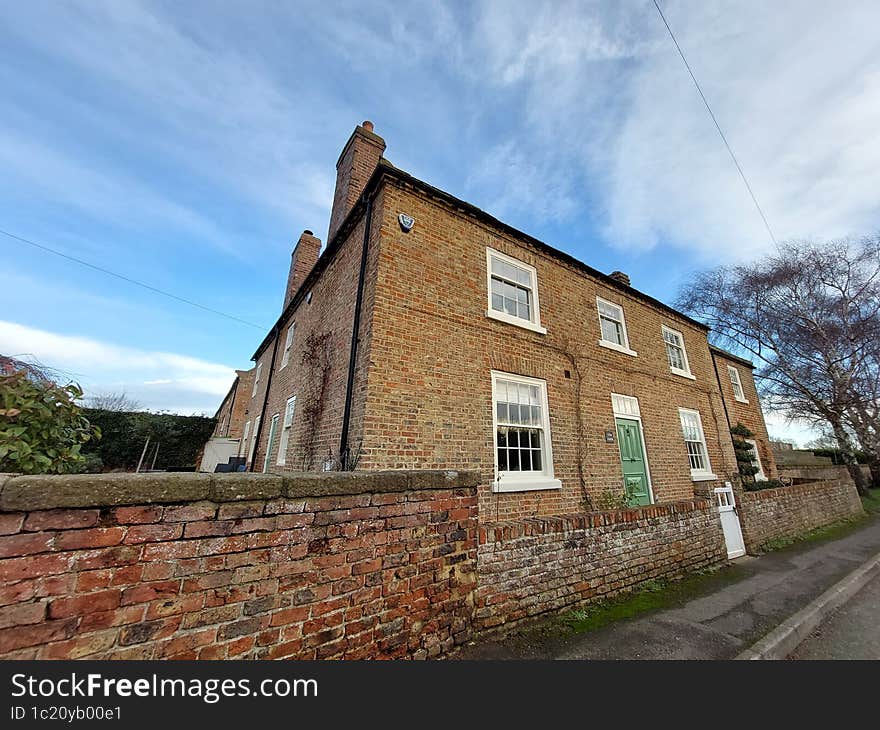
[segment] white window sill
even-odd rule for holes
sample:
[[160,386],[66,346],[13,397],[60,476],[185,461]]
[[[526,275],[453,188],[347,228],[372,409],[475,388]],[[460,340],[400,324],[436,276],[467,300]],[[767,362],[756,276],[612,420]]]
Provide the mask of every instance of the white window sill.
[[735,395],[735,400],[738,402],[745,404],[749,404],[749,403],[748,399],[744,398],[736,397]]
[[696,380],[695,376],[689,372],[673,368],[670,368],[670,372],[678,376],[686,378],[692,380]]
[[560,480],[545,476],[537,477],[525,478],[518,476],[502,476],[491,483],[491,488],[494,493],[531,491],[555,489],[560,489],[562,485]]
[[710,473],[697,473],[691,472],[691,478],[693,482],[711,481],[718,480],[718,476],[714,474]]
[[546,334],[548,330],[540,325],[524,319],[510,315],[505,312],[500,312],[490,309],[486,311],[486,316],[496,320],[542,334]]
[[630,356],[637,357],[637,352],[616,343],[611,342],[600,339],[597,343],[602,347],[626,354]]

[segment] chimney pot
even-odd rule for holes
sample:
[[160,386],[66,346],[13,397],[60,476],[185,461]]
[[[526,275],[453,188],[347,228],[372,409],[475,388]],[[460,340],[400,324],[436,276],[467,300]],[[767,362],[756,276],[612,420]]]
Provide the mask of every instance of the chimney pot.
[[631,286],[630,277],[625,273],[621,271],[613,271],[609,276],[613,279],[627,286]]
[[368,120],[365,120],[362,124],[363,128],[367,130],[368,131],[373,132],[374,128],[374,123]]

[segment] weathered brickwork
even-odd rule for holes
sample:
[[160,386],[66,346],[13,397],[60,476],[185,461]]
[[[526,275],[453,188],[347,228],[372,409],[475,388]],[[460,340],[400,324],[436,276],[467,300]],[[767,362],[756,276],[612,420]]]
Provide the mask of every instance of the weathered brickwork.
[[[268,465],[268,471],[297,471],[321,468],[325,460],[339,460],[339,447],[347,382],[357,285],[362,252],[365,222],[361,216],[347,229],[343,228],[337,250],[309,290],[311,296],[303,297],[279,322],[276,330],[266,342],[257,359],[262,365],[261,380],[249,401],[247,418],[251,423],[251,440],[257,416],[263,411],[262,424],[252,460],[254,472],[263,470],[273,415],[279,417]],[[359,349],[352,400],[351,443],[357,446],[363,415],[365,373],[370,363],[371,328],[378,246],[378,225],[373,225],[369,244],[362,313],[359,330]],[[278,463],[286,402],[294,395],[297,399],[290,433],[282,464]],[[295,325],[291,349],[285,366],[283,352],[290,325]],[[378,209],[382,204],[381,193],[373,203]],[[272,367],[273,349],[275,353],[274,373]],[[268,400],[265,390],[270,385]]]
[[517,522],[481,525],[479,533],[478,586],[475,597],[475,627],[490,628],[512,623],[548,611],[556,611],[588,601],[625,592],[650,579],[677,577],[691,571],[717,566],[726,560],[726,551],[717,510],[708,500],[692,500],[629,510],[558,517],[525,519]]
[[250,392],[253,384],[254,368],[248,370],[236,370],[236,378],[229,391],[215,414],[217,421],[213,435],[215,437],[235,439],[241,438],[250,397]]
[[[483,476],[480,497],[482,518],[496,521],[609,508],[620,504],[624,484],[611,393],[638,398],[653,503],[664,503],[711,495],[712,488],[737,477],[728,419],[740,420],[755,431],[768,478],[776,472],[750,370],[740,368],[750,403],[745,410],[720,387],[704,327],[634,289],[624,280],[607,277],[396,169],[380,158],[385,145],[367,122],[354,131],[339,160],[330,241],[311,274],[292,301],[255,355],[263,371],[247,413],[252,439],[257,415],[262,418],[251,467],[255,471],[319,469],[340,459],[356,295],[368,206],[371,218],[350,410],[349,448],[358,456],[360,469],[453,468],[478,469]],[[541,379],[546,383],[554,475],[563,485],[557,489],[494,493],[495,465],[491,371]],[[488,317],[487,246],[536,269],[542,333]],[[596,296],[623,307],[631,353],[601,346]],[[678,409],[700,413],[710,469],[693,479]],[[685,347],[691,377],[674,372],[667,357],[663,326],[679,332]],[[292,429],[284,436],[285,403],[296,395]],[[283,366],[287,330],[296,323],[292,348]],[[404,230],[400,214],[414,218],[412,230]]]
[[[363,439],[365,468],[445,468],[454,464],[482,471],[486,486],[494,476],[491,370],[544,379],[547,383],[555,476],[563,482],[560,490],[493,494],[487,486],[481,491],[481,515],[490,520],[569,513],[602,506],[606,497],[621,492],[622,478],[618,444],[606,442],[605,432],[615,430],[611,393],[636,396],[640,402],[647,457],[656,502],[676,501],[707,493],[718,481],[692,482],[678,411],[679,407],[700,411],[712,470],[721,479],[734,474],[734,457],[704,329],[668,310],[647,303],[628,288],[593,278],[525,242],[390,180],[385,189]],[[544,335],[487,317],[486,247],[503,252],[536,268]],[[600,347],[596,296],[623,305],[631,348],[639,354],[635,357]],[[662,324],[683,333],[693,379],[671,373],[662,336]],[[412,231],[404,234],[396,219],[401,211],[417,219]]]
[[746,546],[750,554],[759,554],[763,546],[771,540],[791,538],[815,528],[864,514],[858,494],[851,479],[847,477],[837,479],[745,493],[740,499],[739,513]]
[[[469,638],[476,562],[477,526],[476,474],[398,473],[393,474],[268,477],[229,475],[163,481],[159,499],[192,495],[199,498],[175,503],[148,503],[142,499],[144,487],[126,478],[15,478],[5,482],[0,501],[0,658],[41,659],[99,658],[103,659],[346,658],[432,657]],[[36,504],[52,505],[53,509],[27,509]]]
[[[732,426],[740,423],[753,432],[763,470],[767,479],[774,479],[779,476],[753,374],[753,367],[750,363],[728,355],[713,347],[711,353],[716,364],[721,394]],[[735,367],[739,375],[746,403],[736,399],[727,366]]]

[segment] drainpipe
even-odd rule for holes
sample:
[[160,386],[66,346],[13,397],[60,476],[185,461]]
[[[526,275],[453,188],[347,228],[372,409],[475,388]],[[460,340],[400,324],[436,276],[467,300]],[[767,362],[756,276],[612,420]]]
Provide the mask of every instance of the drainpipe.
[[275,333],[273,348],[269,371],[266,383],[266,387],[260,414],[259,426],[253,436],[255,445],[254,452],[249,471],[253,472],[259,445],[260,436],[264,425],[266,409],[268,399],[273,375],[275,370],[275,365],[279,335],[279,331],[276,325],[273,329]]
[[232,415],[234,410],[234,405],[237,394],[237,390],[240,378],[237,376],[233,385],[230,403],[228,411],[228,418],[226,426],[226,431],[224,436],[228,438]]
[[358,334],[359,330],[369,242],[372,217],[372,198],[368,198],[365,219],[365,223],[360,266],[357,288],[351,341],[346,392],[339,450],[341,467],[345,470],[350,454],[348,443],[354,380],[354,374],[357,357],[359,340]]
[[729,431],[732,427],[728,410],[723,394],[723,388],[717,366],[717,361],[710,348],[710,357],[711,357],[716,377],[716,381],[719,386],[719,392]]

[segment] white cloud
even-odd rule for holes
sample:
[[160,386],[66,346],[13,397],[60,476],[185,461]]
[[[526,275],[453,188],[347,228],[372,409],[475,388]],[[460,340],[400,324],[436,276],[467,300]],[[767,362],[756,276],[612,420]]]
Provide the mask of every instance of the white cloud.
[[43,364],[67,374],[82,385],[86,395],[124,392],[147,408],[154,410],[166,410],[182,413],[204,412],[213,414],[235,377],[235,371],[227,366],[176,353],[142,350],[116,345],[86,337],[54,333],[12,322],[0,320],[0,353],[15,356],[33,356]]
[[[539,191],[550,170],[562,189],[590,191],[577,200],[600,218],[607,242],[628,249],[650,249],[661,242],[692,249],[713,260],[747,257],[772,245],[763,224],[675,49],[651,3],[638,2],[613,6],[540,4],[521,21],[503,5],[487,4],[481,24],[486,39],[473,41],[483,51],[488,83],[506,92],[513,84],[523,96],[518,117],[505,119],[505,135],[527,146],[541,164],[517,167],[520,189]],[[837,6],[832,14],[822,2],[799,3],[796,14],[787,4],[754,2],[664,2],[665,12],[778,238],[825,237],[864,232],[880,224],[880,135],[880,57],[876,52],[876,28],[880,26],[880,5],[869,0]],[[540,191],[536,208],[551,217],[556,212],[542,203]],[[491,168],[496,149],[488,149],[484,166]]]

